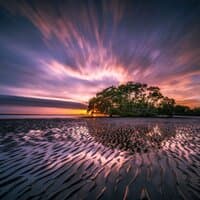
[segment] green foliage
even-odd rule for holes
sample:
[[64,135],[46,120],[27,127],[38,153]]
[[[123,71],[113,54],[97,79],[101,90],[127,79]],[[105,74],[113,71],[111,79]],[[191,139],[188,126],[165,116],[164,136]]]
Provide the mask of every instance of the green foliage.
[[192,111],[192,115],[200,116],[200,107],[197,107],[192,110],[190,111]]
[[157,113],[167,115],[172,115],[174,112],[175,100],[167,97],[163,97],[162,100],[162,101],[159,107],[158,108],[158,109],[159,112]]
[[126,116],[153,116],[159,114],[163,114],[172,115],[175,101],[169,98],[162,95],[159,88],[151,86],[149,88],[146,84],[130,82],[125,83],[127,84],[122,84],[117,87],[112,86],[107,88],[96,94],[96,96],[89,100],[88,108],[88,112],[92,114],[96,113],[107,114],[111,116],[113,115]]
[[91,114],[97,113],[106,114],[112,116],[112,115],[125,116],[147,116],[166,115],[170,116],[174,114],[179,115],[200,115],[200,108],[189,109],[189,107],[180,105],[175,105],[175,100],[167,97],[162,94],[159,87],[149,86],[146,84],[130,82],[125,83],[127,84],[122,84],[117,87],[112,86],[107,88],[96,94],[96,96],[89,100],[87,112]]
[[179,115],[187,115],[200,116],[200,107],[197,107],[192,109],[187,106],[180,105],[176,105],[174,108],[174,114]]

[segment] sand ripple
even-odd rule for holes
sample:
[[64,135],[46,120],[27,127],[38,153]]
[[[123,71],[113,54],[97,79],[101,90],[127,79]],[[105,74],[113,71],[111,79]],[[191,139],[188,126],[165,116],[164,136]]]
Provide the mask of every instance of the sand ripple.
[[0,120],[0,199],[43,199],[47,200],[54,199],[148,199],[199,199],[200,191],[200,124],[198,119],[139,119],[123,118],[109,119],[106,118],[102,119],[55,119],[23,120]]

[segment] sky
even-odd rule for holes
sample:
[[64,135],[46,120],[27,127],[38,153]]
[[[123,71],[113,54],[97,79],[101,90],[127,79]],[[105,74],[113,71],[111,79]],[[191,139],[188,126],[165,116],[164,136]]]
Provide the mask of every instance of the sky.
[[106,87],[123,83],[130,81],[146,83],[160,87],[163,94],[169,97],[175,98],[177,103],[193,107],[200,106],[200,0],[194,0],[95,0],[80,0],[33,1],[0,0],[0,7],[0,113],[57,114],[83,113],[87,105],[87,101],[99,91]]

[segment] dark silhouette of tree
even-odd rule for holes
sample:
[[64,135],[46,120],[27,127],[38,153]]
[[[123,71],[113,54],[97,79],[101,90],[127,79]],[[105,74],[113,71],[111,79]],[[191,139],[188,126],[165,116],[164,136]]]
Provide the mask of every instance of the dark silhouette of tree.
[[180,105],[176,105],[174,108],[174,113],[178,115],[182,115],[187,113],[187,114],[191,112],[191,109],[187,106]]
[[177,115],[189,115],[200,116],[200,107],[198,107],[191,109],[190,107],[181,105],[176,105],[174,108],[174,114]]
[[150,86],[149,88],[147,84],[128,82],[126,84],[122,84],[117,87],[112,86],[107,88],[96,94],[96,96],[89,100],[88,108],[88,112],[92,114],[96,113],[100,113],[105,114],[112,116],[112,115],[129,116],[150,116],[154,115],[163,114],[172,115],[175,103],[174,99],[171,99],[163,96],[158,87]]
[[169,115],[173,115],[174,112],[175,100],[171,98],[165,97],[163,97],[159,107],[158,108],[158,113],[161,114]]
[[94,97],[89,100],[87,112],[91,114],[99,113],[108,115],[113,116],[111,115],[128,116],[147,116],[166,115],[170,116],[174,114],[177,115],[200,115],[200,108],[189,109],[189,107],[180,105],[175,105],[175,100],[171,98],[164,96],[161,92],[159,87],[153,86],[149,86],[146,84],[141,83],[127,82],[126,84],[122,84],[117,87],[112,86],[105,89],[97,93],[95,97]]
[[197,107],[192,110],[192,115],[200,116],[200,107]]

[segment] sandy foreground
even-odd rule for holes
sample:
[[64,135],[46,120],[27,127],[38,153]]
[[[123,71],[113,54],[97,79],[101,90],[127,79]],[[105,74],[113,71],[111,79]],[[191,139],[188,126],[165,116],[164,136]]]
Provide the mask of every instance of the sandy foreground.
[[12,200],[17,199],[53,199],[87,199],[91,200],[96,199],[185,199],[200,199],[200,119],[170,119],[148,118],[91,118],[89,119],[38,119],[0,120],[0,199]]

